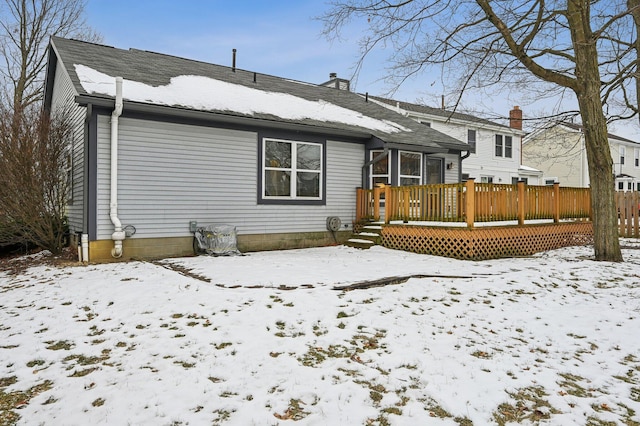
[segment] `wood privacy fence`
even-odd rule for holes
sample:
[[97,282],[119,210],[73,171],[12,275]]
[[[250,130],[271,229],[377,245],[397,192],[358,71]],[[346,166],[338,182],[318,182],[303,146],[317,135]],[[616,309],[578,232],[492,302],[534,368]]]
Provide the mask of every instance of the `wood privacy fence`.
[[620,227],[619,232],[620,236],[640,238],[640,192],[616,192],[616,202],[618,213]]
[[477,222],[516,221],[522,225],[525,220],[552,219],[556,222],[562,219],[578,219],[589,218],[591,213],[590,200],[590,190],[586,188],[562,188],[557,184],[550,186],[530,186],[521,181],[515,185],[482,183],[476,183],[471,179],[464,183],[393,187],[389,186],[381,186],[371,190],[358,189],[357,198],[356,220],[383,220],[387,224],[393,221],[414,222],[462,222],[472,229]]

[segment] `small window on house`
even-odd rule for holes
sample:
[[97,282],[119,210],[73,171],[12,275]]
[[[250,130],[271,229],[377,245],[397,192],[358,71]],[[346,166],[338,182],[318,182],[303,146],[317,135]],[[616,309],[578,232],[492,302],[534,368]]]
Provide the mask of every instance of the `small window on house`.
[[627,190],[628,189],[630,191],[634,190],[633,189],[633,184],[632,182],[628,182]]
[[624,182],[618,182],[618,190],[622,190],[620,191],[624,190]]
[[640,191],[640,182],[638,182],[637,185],[637,191]]
[[[387,185],[390,184],[389,159],[389,153],[387,155],[381,158],[370,166],[370,182],[371,188],[374,188],[376,184],[383,184]],[[370,160],[374,159],[385,151],[379,150],[371,150],[370,153]]]
[[422,182],[422,154],[418,153],[399,151],[399,182],[401,186],[414,185],[420,185]]
[[545,185],[548,186],[553,186],[555,183],[556,182],[555,179],[545,179]]
[[262,200],[296,200],[300,201],[321,200],[323,193],[323,144],[307,142],[263,138],[262,189]]
[[634,163],[635,167],[640,167],[640,149],[636,148],[634,151]]
[[510,136],[505,136],[504,139],[504,157],[507,158],[512,158],[512,137]]
[[503,155],[503,136],[501,135],[495,135],[495,156],[498,157],[502,157]]
[[421,120],[418,122],[428,127],[431,127],[431,123],[426,121],[421,121]]
[[461,176],[461,180],[464,182],[468,181],[470,177],[470,174],[466,173],[462,173]]
[[493,183],[493,176],[481,176],[481,183]]
[[625,148],[624,146],[620,146],[620,152],[619,150],[620,156],[620,164],[623,165],[625,164]]

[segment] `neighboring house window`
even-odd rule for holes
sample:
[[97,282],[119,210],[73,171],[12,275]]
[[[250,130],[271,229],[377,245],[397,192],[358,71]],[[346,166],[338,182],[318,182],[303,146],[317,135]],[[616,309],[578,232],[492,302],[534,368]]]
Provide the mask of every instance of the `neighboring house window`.
[[507,158],[512,158],[512,137],[510,136],[505,136],[505,146],[504,157]]
[[495,156],[498,157],[512,158],[513,145],[512,140],[512,136],[505,136],[497,134],[495,137]]
[[640,191],[640,182],[638,182],[637,185],[637,191]]
[[623,165],[625,164],[625,148],[624,146],[620,146],[620,164]]
[[545,185],[549,186],[553,186],[555,184],[556,180],[555,178],[551,179],[546,179],[545,181]]
[[263,138],[263,184],[262,193],[263,199],[284,200],[321,200],[323,192],[323,145],[318,143]]
[[618,190],[624,190],[624,182],[618,182]]
[[493,183],[493,176],[481,176],[481,183]]
[[472,152],[475,152],[476,146],[476,130],[474,129],[468,129],[467,134],[467,142]]
[[633,190],[633,184],[632,182],[628,182],[628,190],[631,191]]
[[523,183],[528,184],[528,178],[524,178],[512,177],[512,184],[516,184],[520,181],[525,182]]
[[420,123],[427,126],[427,127],[431,127],[431,123],[430,122],[422,121],[420,119],[419,123]]
[[399,151],[399,182],[401,186],[412,185],[420,185],[422,182],[422,154],[418,153]]
[[635,167],[640,167],[640,149],[636,148],[634,151],[634,163]]
[[[377,161],[370,166],[370,178],[371,188],[374,188],[376,184],[383,184],[387,185],[390,184],[389,156],[388,153],[387,155]],[[374,150],[370,152],[370,160],[372,160],[384,152],[381,150]]]

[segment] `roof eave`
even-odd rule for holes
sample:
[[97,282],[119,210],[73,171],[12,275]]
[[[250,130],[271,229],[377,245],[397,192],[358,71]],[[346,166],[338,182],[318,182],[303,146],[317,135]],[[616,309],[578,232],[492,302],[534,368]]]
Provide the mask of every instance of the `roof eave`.
[[[306,124],[256,117],[244,116],[215,111],[196,110],[182,107],[134,102],[125,100],[123,109],[125,113],[129,111],[144,114],[163,116],[170,116],[178,118],[215,122],[232,126],[270,128],[276,128],[314,133],[320,133],[336,137],[341,137],[365,141],[373,137],[371,132],[335,128],[330,126],[321,126],[313,124]],[[91,104],[98,107],[109,108],[115,108],[115,99],[108,97],[89,95],[79,95],[75,99],[79,105],[86,105]]]

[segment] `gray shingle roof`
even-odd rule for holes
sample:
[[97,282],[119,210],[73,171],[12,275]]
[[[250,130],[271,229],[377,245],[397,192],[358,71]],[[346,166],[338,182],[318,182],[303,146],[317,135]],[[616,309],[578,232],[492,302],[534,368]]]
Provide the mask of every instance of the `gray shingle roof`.
[[[584,128],[581,124],[577,124],[568,122],[558,122],[555,124],[559,124],[574,130],[582,132]],[[631,143],[638,144],[638,142],[622,137],[609,133],[608,134],[608,138],[610,139],[614,139],[622,141]]]
[[464,113],[454,112],[443,109],[437,108],[406,102],[374,96],[369,97],[392,106],[398,105],[403,110],[436,116],[445,119],[454,119],[478,124],[479,125],[485,125],[509,128],[508,126],[494,122],[489,120]]
[[[364,137],[373,136],[386,143],[421,147],[428,151],[430,147],[433,151],[454,150],[466,150],[467,144],[447,135],[422,125],[404,116],[372,102],[367,102],[364,97],[355,93],[248,71],[162,54],[134,49],[127,50],[58,37],[52,37],[51,48],[55,54],[53,58],[63,65],[70,77],[75,89],[80,97],[101,100],[113,99],[106,95],[86,93],[75,70],[75,65],[83,65],[111,76],[120,76],[127,80],[138,82],[153,86],[161,86],[168,85],[173,77],[188,75],[196,75],[264,91],[287,94],[311,101],[324,101],[376,119],[390,121],[410,130],[393,133],[387,133],[340,122],[308,119],[292,120],[259,113],[247,114],[231,111],[205,110],[210,113],[247,118],[282,122],[295,125],[310,126],[328,133],[350,132]],[[180,105],[174,107],[184,109]],[[127,108],[125,95],[125,109]]]

